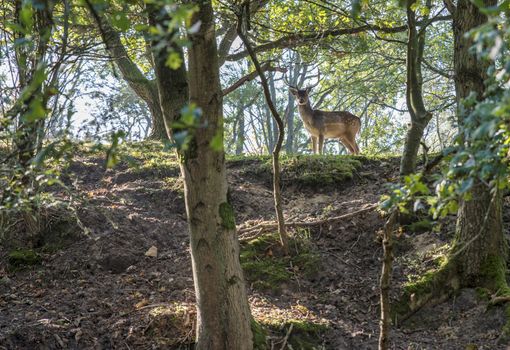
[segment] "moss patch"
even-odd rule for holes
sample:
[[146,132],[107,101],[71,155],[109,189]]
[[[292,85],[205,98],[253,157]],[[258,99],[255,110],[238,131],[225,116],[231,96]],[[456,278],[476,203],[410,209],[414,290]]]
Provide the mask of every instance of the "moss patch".
[[[316,314],[305,305],[300,303],[284,307],[279,307],[272,302],[263,298],[259,298],[252,303],[252,310],[254,317],[270,334],[279,339],[282,339],[289,333],[288,344],[290,344],[289,348],[298,349],[314,349],[323,348],[323,336],[326,331],[330,329],[330,322]],[[293,329],[289,332],[290,326]]]
[[[281,175],[281,181],[300,186],[315,188],[323,186],[329,186],[343,183],[352,179],[357,169],[360,168],[362,163],[358,160],[350,156],[326,155],[306,155],[288,156],[284,155],[280,157]],[[252,173],[270,183],[272,176],[272,159],[268,156],[252,156],[248,157],[234,157],[228,158],[228,166],[243,166],[242,171],[246,173]]]
[[296,275],[303,277],[309,276],[318,270],[320,264],[318,254],[314,253],[308,240],[304,234],[297,234],[291,235],[289,244],[291,251],[291,256],[282,255],[279,238],[277,233],[269,233],[256,238],[242,244],[240,257],[241,263],[247,279],[251,284],[253,288],[261,290],[271,290],[277,293],[281,288],[281,284],[289,281]]
[[231,230],[236,228],[235,221],[235,217],[233,208],[229,203],[225,202],[224,202],[220,204],[219,209],[219,214],[222,221],[222,226],[227,229]]
[[19,268],[36,265],[40,264],[42,260],[39,254],[37,254],[34,250],[28,249],[19,249],[13,251],[8,254],[8,261],[11,266],[15,268]]
[[251,328],[253,336],[253,346],[254,350],[264,350],[268,349],[267,338],[267,332],[266,330],[261,324],[254,320],[252,320],[251,323]]
[[423,232],[430,231],[433,229],[434,225],[432,221],[425,219],[424,219],[412,223],[406,226],[407,230],[414,233],[418,233]]
[[118,151],[118,157],[121,162],[119,165],[128,165],[131,172],[138,173],[145,173],[149,172],[158,175],[164,175],[178,177],[179,175],[179,162],[175,153],[173,150],[167,149],[163,143],[158,141],[144,141],[140,142],[128,142],[120,145]]
[[397,321],[402,317],[406,317],[414,312],[430,301],[445,295],[450,295],[459,289],[460,283],[454,271],[454,265],[450,261],[446,261],[436,269],[431,269],[420,276],[416,281],[410,282],[404,285],[404,292],[402,298],[391,307],[392,318]]
[[485,286],[491,290],[498,295],[510,295],[510,289],[506,280],[506,270],[507,272],[506,264],[502,257],[497,255],[491,255],[487,257],[484,265],[481,268],[481,273],[484,280]]

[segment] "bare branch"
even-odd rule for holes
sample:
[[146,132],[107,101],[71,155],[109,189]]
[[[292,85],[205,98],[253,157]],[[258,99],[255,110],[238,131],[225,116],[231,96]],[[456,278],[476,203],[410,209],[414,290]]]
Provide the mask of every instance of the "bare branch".
[[[222,91],[223,96],[225,96],[232,92],[247,82],[252,80],[258,77],[258,72],[256,70],[246,75],[241,78],[236,82]],[[274,71],[284,73],[288,70],[287,69],[282,67],[272,67],[269,61],[264,64],[260,66],[263,72],[270,71]]]

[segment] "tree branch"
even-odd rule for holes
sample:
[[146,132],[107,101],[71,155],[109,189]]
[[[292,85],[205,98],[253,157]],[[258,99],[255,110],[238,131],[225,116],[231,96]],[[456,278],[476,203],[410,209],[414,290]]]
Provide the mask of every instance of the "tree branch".
[[[407,31],[407,25],[405,25],[394,27],[383,27],[369,24],[351,28],[333,29],[311,34],[297,33],[285,36],[277,40],[260,45],[253,48],[254,53],[258,53],[280,48],[292,48],[302,46],[308,43],[317,41],[324,38],[341,36],[344,35],[351,35],[369,31],[372,31],[386,33],[398,33]],[[246,49],[242,51],[226,56],[226,61],[235,61],[250,55]],[[450,20],[452,16],[439,16],[433,20],[434,22],[439,21]],[[416,25],[420,26],[429,22],[418,21]]]
[[96,10],[90,0],[86,0],[86,3],[97,25],[106,48],[110,55],[112,60],[116,63],[123,77],[132,89],[145,101],[149,103],[153,102],[153,94],[155,87],[155,83],[146,78],[137,65],[130,59],[127,51],[121,40],[120,35],[109,22],[104,14]]
[[455,6],[451,0],[443,0],[444,3],[446,7],[450,13],[450,14],[454,15],[456,11],[456,7]]
[[[258,77],[258,72],[256,70],[246,75],[241,78],[236,82],[222,91],[223,96],[225,96],[232,92],[247,82],[252,80]],[[261,65],[261,69],[263,72],[270,71],[275,71],[283,73],[284,73],[288,72],[286,68],[278,67],[272,67],[270,63],[271,62],[266,62],[265,64]]]

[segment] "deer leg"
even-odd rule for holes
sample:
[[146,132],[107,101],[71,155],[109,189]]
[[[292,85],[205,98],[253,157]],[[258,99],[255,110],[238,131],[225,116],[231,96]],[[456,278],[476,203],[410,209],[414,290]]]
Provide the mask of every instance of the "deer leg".
[[355,135],[351,135],[353,136],[346,138],[349,143],[350,144],[352,149],[353,149],[352,153],[355,154],[359,154],[359,148],[356,142]]
[[313,154],[316,154],[317,152],[317,137],[313,136],[311,136],[312,142],[312,146]]
[[352,146],[348,140],[347,138],[340,138],[341,143],[344,145],[351,154],[354,153],[354,150]]
[[319,147],[319,154],[323,155],[324,139],[324,135],[320,134],[319,137],[318,145]]
[[355,140],[353,141],[355,150],[355,154],[359,154],[360,152],[359,147],[356,141]]

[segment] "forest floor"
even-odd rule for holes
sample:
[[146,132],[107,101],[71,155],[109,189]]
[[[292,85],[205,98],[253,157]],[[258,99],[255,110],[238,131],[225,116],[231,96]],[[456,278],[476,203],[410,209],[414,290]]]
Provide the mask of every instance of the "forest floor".
[[[77,157],[64,177],[65,181],[81,197],[77,213],[82,225],[71,225],[72,220],[52,214],[45,225],[46,238],[37,243],[35,265],[12,267],[14,261],[9,249],[0,250],[0,349],[188,349],[193,339],[195,323],[194,294],[182,184],[175,159],[168,153],[149,151],[138,145],[129,151],[129,162],[122,161],[113,169],[105,170],[103,157],[94,154]],[[270,235],[243,241],[241,258],[248,282],[249,297],[254,318],[268,330],[268,343],[271,349],[351,349],[377,349],[379,314],[379,280],[382,250],[377,234],[383,224],[380,214],[373,210],[350,218],[294,232],[296,253],[293,258],[280,257],[274,237]],[[376,203],[397,177],[398,159],[379,159],[299,156],[284,159],[283,190],[286,217],[302,221],[318,220],[353,212]],[[391,334],[391,349],[507,349],[499,337],[506,322],[504,307],[489,307],[488,302],[475,291],[467,289],[442,304],[425,307],[393,328]],[[392,295],[396,301],[404,285],[421,273],[434,267],[438,257],[445,252],[454,228],[451,218],[435,228],[426,221],[419,221],[404,228],[396,243]],[[274,216],[269,157],[234,158],[227,162],[230,195],[236,211],[238,226],[250,220],[271,220]],[[56,197],[67,198],[63,191]],[[77,233],[85,227],[87,233]]]

